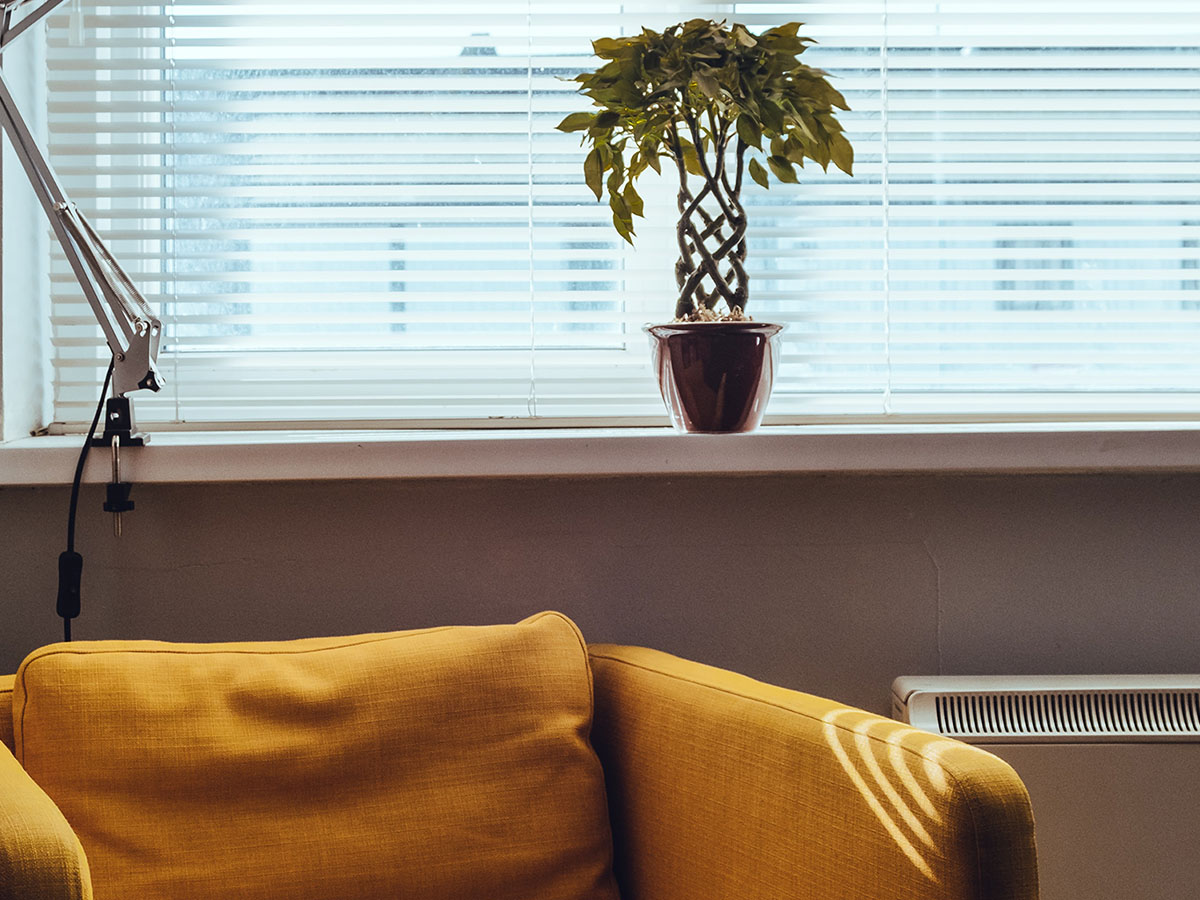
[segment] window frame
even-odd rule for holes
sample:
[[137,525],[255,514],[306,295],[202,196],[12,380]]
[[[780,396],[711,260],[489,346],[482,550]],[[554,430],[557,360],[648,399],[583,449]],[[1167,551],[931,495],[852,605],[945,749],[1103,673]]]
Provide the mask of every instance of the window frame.
[[[31,413],[21,401],[26,396],[21,375],[8,374],[15,361],[21,372],[37,367],[10,351],[4,353],[3,403],[0,414],[4,426],[3,437],[8,441],[20,433],[38,429],[44,425],[45,399],[37,399],[34,405],[41,411]],[[1084,409],[1071,414],[1049,413],[1042,416],[1019,413],[1007,416],[1002,413],[988,416],[988,420],[1001,423],[1040,422],[1086,422],[1095,416]],[[1192,411],[1167,410],[1119,417],[1126,422],[1194,421],[1199,417]],[[11,301],[4,304],[4,335],[21,334],[22,325],[31,322],[30,317]],[[357,430],[365,428],[389,430],[399,427],[400,423],[383,420],[375,423],[330,422],[325,427],[332,431]],[[768,416],[767,423],[773,425],[790,425],[822,422],[830,416],[817,409],[811,416]],[[457,429],[482,424],[477,422],[450,422],[410,420],[403,424],[408,429],[439,427]],[[895,419],[894,415],[884,413],[876,415],[840,415],[835,418],[852,429],[855,422],[889,422]],[[536,429],[549,423],[536,421],[502,420],[486,424],[505,428]],[[935,413],[923,413],[918,409],[906,418],[918,431],[923,423],[941,418]],[[154,425],[154,430],[166,432],[184,432],[206,427],[171,423]],[[628,426],[648,425],[648,420],[640,417],[627,417],[616,422]],[[283,421],[272,425],[272,429],[282,431],[293,429],[300,423]],[[569,427],[581,423],[571,419],[553,422],[554,427]],[[592,423],[592,427],[601,428],[611,427],[615,422],[611,419]],[[33,101],[23,108],[40,111],[44,104]],[[40,220],[40,210],[31,206],[31,217]],[[970,416],[955,417],[954,421],[970,421]],[[11,342],[6,336],[5,351],[9,351]],[[50,424],[51,431],[65,430]],[[5,203],[6,217],[11,204]]]

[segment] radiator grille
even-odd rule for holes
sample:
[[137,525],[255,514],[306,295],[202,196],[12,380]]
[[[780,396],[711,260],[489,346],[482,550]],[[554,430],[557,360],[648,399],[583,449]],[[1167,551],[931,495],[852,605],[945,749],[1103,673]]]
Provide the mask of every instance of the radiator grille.
[[1173,736],[1194,738],[1200,736],[1200,691],[1014,691],[1004,692],[943,694],[934,698],[939,733],[951,736]]

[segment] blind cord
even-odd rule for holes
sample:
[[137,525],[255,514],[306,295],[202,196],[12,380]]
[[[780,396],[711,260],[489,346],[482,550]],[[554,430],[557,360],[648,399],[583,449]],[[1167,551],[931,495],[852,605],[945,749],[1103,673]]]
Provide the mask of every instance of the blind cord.
[[57,604],[57,614],[63,619],[64,641],[71,642],[71,620],[79,614],[81,606],[80,588],[81,584],[82,556],[75,551],[75,533],[78,499],[85,462],[101,417],[115,365],[115,357],[110,361],[104,380],[98,404],[85,441],[79,454],[73,478],[68,517],[66,549],[59,557],[59,578]]

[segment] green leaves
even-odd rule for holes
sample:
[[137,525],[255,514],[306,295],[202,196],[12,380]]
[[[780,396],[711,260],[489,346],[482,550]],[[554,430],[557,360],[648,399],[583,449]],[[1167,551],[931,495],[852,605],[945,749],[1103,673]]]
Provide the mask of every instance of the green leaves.
[[684,170],[689,174],[699,176],[703,176],[703,170],[700,164],[696,148],[693,144],[684,138],[680,138],[679,143],[682,155],[678,159]]
[[694,72],[694,78],[697,85],[707,98],[716,101],[721,98],[721,85],[714,73],[710,70],[697,67]]
[[737,42],[737,43],[744,47],[751,48],[757,46],[757,39],[747,31],[744,25],[736,24],[732,26],[730,33]]
[[760,35],[759,42],[773,52],[779,54],[797,55],[803,52],[807,45],[812,40],[798,35],[798,30],[801,23],[793,22],[767,30]]
[[791,164],[786,157],[780,156],[767,156],[767,162],[771,171],[781,182],[790,183],[798,183],[798,178]]
[[594,54],[598,57],[604,59],[615,59],[626,48],[630,45],[630,39],[626,38],[620,39],[600,38],[592,42]]
[[847,139],[841,133],[837,133],[832,136],[830,145],[831,157],[834,164],[848,175],[853,175],[852,170],[854,155],[853,147]]
[[568,133],[586,129],[590,127],[596,118],[594,114],[583,112],[570,114],[562,120],[557,127],[558,130]]
[[758,105],[759,120],[764,131],[769,134],[779,134],[786,130],[785,112],[779,104],[769,97],[764,97]]
[[748,165],[749,172],[753,180],[765,188],[769,189],[769,177],[767,171],[756,158],[751,158]]
[[633,215],[644,216],[644,202],[636,190],[632,181],[625,186],[623,193],[623,197],[629,210]]
[[600,148],[596,146],[585,159],[584,165],[585,181],[587,185],[593,192],[598,200],[602,198],[603,166],[600,155]]
[[737,166],[747,164],[751,180],[765,188],[773,179],[795,184],[806,159],[852,174],[853,149],[833,111],[848,109],[844,97],[830,85],[825,72],[800,63],[799,57],[812,42],[799,34],[800,23],[787,23],[754,35],[743,25],[695,18],[658,32],[644,28],[638,35],[593,40],[593,50],[602,62],[599,68],[575,77],[579,92],[591,101],[594,111],[568,114],[557,127],[565,133],[580,133],[583,145],[591,147],[583,162],[585,181],[598,200],[608,199],[616,229],[625,240],[633,240],[633,217],[643,215],[644,206],[634,184],[648,168],[660,173],[662,156],[673,161],[682,187],[694,178],[725,179],[732,194],[742,182]]
[[737,133],[741,140],[749,146],[761,150],[762,130],[757,120],[751,115],[744,113],[736,119],[736,127]]
[[607,110],[595,116],[591,127],[595,129],[611,129],[619,124],[621,120],[621,116],[618,112],[611,110]]
[[632,244],[632,238],[634,234],[631,210],[623,195],[619,193],[610,193],[610,207],[612,211],[612,218],[614,226],[620,235],[628,242]]

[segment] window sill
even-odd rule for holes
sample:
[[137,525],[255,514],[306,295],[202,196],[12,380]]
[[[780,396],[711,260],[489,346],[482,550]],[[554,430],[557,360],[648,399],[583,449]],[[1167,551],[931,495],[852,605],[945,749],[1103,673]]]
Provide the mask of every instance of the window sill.
[[[951,425],[769,426],[749,435],[683,436],[664,428],[555,429],[496,431],[347,431],[167,432],[153,434],[149,447],[125,449],[121,454],[122,479],[143,483],[435,478],[800,473],[1003,473],[1200,471],[1200,425],[1177,423],[977,424]],[[69,484],[82,438],[74,435],[24,438],[0,444],[0,485]],[[90,455],[83,480],[99,484],[110,480],[110,455],[100,448]]]

